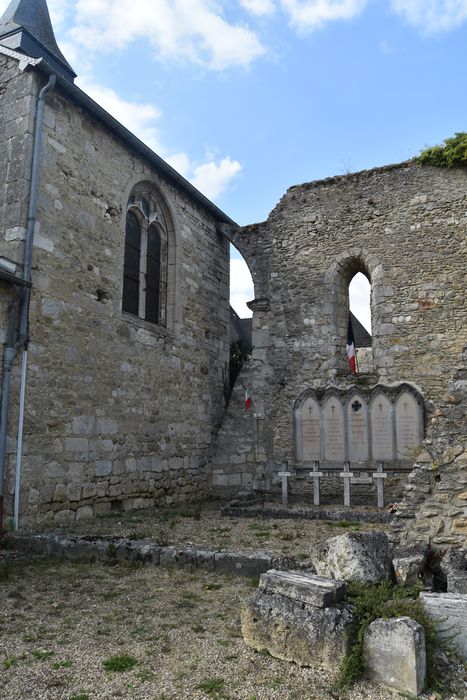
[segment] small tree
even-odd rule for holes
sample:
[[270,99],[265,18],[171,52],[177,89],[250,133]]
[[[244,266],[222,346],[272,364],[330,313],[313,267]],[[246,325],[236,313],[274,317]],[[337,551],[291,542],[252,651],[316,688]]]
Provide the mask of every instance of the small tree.
[[445,139],[442,145],[435,145],[424,150],[414,159],[419,163],[423,165],[431,165],[443,167],[452,167],[458,165],[462,166],[467,166],[467,132],[458,132],[452,137]]

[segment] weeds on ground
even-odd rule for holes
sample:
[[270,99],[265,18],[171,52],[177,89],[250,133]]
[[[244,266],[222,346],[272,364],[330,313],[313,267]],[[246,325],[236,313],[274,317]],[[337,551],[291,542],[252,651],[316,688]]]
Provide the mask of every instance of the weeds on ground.
[[197,689],[201,690],[208,695],[219,698],[225,697],[224,692],[225,680],[218,678],[212,679],[207,679],[202,682],[196,686],[196,690]]
[[87,694],[78,694],[80,695],[76,695],[70,696],[69,700],[89,700],[89,695]]
[[128,655],[122,654],[124,655],[116,655],[111,657],[103,662],[104,669],[111,672],[124,672],[128,671],[132,669],[136,666],[138,662],[135,658]]
[[345,687],[351,685],[362,677],[364,670],[363,649],[365,632],[370,624],[377,619],[386,619],[400,617],[409,617],[423,626],[425,632],[427,667],[427,688],[434,690],[441,689],[441,676],[435,650],[439,647],[439,642],[434,624],[427,614],[418,598],[420,590],[416,588],[406,588],[386,582],[371,586],[355,582],[351,582],[348,586],[347,599],[352,606],[353,620],[350,630],[350,649],[341,667],[338,687]]

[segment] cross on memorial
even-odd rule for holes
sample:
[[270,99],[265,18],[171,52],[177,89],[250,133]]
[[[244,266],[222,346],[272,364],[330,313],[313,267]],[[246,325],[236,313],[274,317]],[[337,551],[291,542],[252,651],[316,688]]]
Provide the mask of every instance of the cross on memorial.
[[314,460],[313,465],[313,471],[309,472],[309,476],[313,478],[313,495],[314,505],[320,505],[320,478],[324,476],[323,472],[319,471],[319,462]]
[[388,474],[383,471],[383,463],[378,461],[377,466],[377,472],[372,474],[373,479],[375,479],[377,484],[377,504],[379,508],[384,508],[384,480],[387,478]]
[[338,474],[344,481],[344,506],[351,506],[350,495],[350,480],[354,476],[353,472],[350,472],[350,462],[344,462],[344,471]]

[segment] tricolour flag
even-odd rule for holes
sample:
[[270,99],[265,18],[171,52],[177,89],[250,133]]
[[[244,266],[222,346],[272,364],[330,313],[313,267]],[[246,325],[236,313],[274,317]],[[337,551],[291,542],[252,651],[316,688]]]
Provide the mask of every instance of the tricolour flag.
[[349,315],[348,326],[347,339],[346,350],[349,362],[349,366],[351,373],[356,373],[356,362],[355,343],[353,329],[350,314]]
[[252,406],[252,400],[250,395],[247,389],[245,387],[245,408],[248,412],[251,408]]

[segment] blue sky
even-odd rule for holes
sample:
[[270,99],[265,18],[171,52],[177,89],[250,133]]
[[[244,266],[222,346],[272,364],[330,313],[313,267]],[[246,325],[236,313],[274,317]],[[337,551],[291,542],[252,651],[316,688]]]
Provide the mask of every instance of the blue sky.
[[[466,79],[467,27],[467,0],[49,0],[49,7],[60,46],[80,77],[76,83],[158,152],[241,225],[264,220],[289,185],[404,160],[466,127],[467,99]],[[252,295],[244,269],[239,263],[233,268],[232,289],[238,298]],[[0,12],[8,5],[8,0],[0,0]]]

